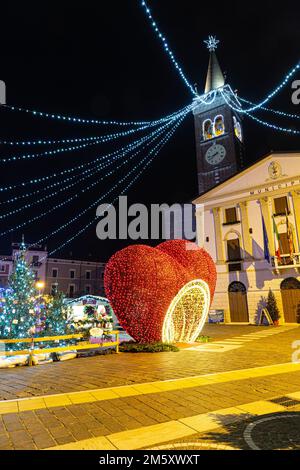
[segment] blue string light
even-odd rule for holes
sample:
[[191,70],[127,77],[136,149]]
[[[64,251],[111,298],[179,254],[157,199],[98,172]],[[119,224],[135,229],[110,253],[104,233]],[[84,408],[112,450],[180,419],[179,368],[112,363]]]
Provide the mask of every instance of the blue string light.
[[[64,201],[61,203],[54,206],[50,209],[28,220],[9,229],[1,233],[0,232],[0,236],[3,236],[15,231],[23,227],[28,225],[33,222],[40,219],[45,216],[62,207],[75,199],[79,197],[79,192]],[[106,177],[112,175],[122,164],[116,169],[106,173],[106,175],[102,178],[97,180],[94,184],[87,188],[81,189],[80,193],[84,193],[93,186],[97,184]],[[89,209],[85,209],[78,217],[79,217],[87,211]],[[116,187],[122,180],[121,180],[114,186]],[[134,156],[138,154],[141,151],[138,151]],[[129,174],[133,173],[132,172],[132,171],[128,173]],[[59,231],[62,229],[60,228],[57,230]],[[187,111],[185,115],[189,113]],[[168,126],[170,125],[172,124],[168,124]]]
[[[280,126],[264,121],[254,116],[249,112],[243,110],[244,114],[245,114],[252,119],[261,124],[267,127],[278,131],[296,135],[300,135],[300,130],[293,129]],[[227,93],[222,92],[222,95],[225,101],[232,109],[236,111],[241,112],[241,109],[234,107],[230,101],[231,100],[232,96],[225,94]]]
[[148,128],[148,126],[143,126],[143,127],[109,135],[97,137],[96,139],[91,142],[74,146],[61,148],[52,150],[48,150],[43,152],[33,154],[29,154],[17,156],[11,156],[0,159],[0,163],[5,163],[14,162],[19,160],[30,159],[34,159],[40,157],[46,157],[53,156],[59,154],[83,149],[94,145],[98,145],[102,143],[106,143],[117,139],[121,137],[126,137],[137,132],[144,130]]
[[300,130],[293,129],[275,125],[271,123],[264,121],[251,114],[247,112],[245,114],[253,120],[254,120],[260,124],[261,124],[269,128],[271,128],[278,131],[296,135],[298,135],[300,134]]
[[[275,110],[271,108],[261,106],[261,108],[260,109],[271,113],[277,115],[282,116],[288,118],[300,120],[300,115],[298,114],[292,114],[284,112],[279,110]],[[239,97],[239,100],[246,103],[246,104],[250,104],[251,106],[255,106],[255,103],[252,102],[243,98]]]
[[[158,154],[163,147],[170,139],[184,119],[185,117],[180,118],[178,123],[174,125],[173,129],[166,135],[165,139],[163,139],[161,144],[159,148],[155,151],[152,158],[149,160],[148,155],[140,162],[139,166],[142,166],[142,168],[142,169],[131,181],[123,190],[121,194],[116,197],[111,204],[111,205],[115,203],[120,195],[126,194],[126,193],[135,182],[142,174]],[[83,233],[97,221],[97,217],[95,217],[80,230],[76,232],[76,234],[71,237],[48,254],[50,256],[63,248]],[[92,205],[86,211],[90,209],[94,206],[99,204],[108,194],[106,194]],[[127,178],[129,174],[128,174],[120,181],[122,182]],[[47,237],[35,243],[40,243],[44,240],[49,238]],[[142,164],[148,157],[148,160],[143,167]]]
[[275,96],[288,84],[290,80],[300,68],[300,63],[298,63],[285,77],[283,81],[261,102],[247,109],[238,109],[232,108],[241,113],[249,113],[256,110],[260,108],[268,102]]
[[[72,173],[78,170],[79,171],[91,165],[104,159],[110,158],[114,158],[118,154],[126,150],[131,151],[141,145],[154,135],[161,129],[165,126],[163,126],[152,132],[150,135],[144,136],[143,137],[127,145],[121,149],[107,154],[107,155],[99,157],[87,163],[77,165],[73,167],[63,170],[59,172],[54,172],[53,174],[37,178],[32,179],[15,184],[3,187],[0,187],[0,192],[16,190],[18,188],[23,188],[29,185],[34,185],[38,184],[43,183],[57,177]],[[195,105],[191,104],[180,111],[176,117],[172,118],[172,123],[174,119],[174,121],[186,113],[189,113]]]
[[[99,157],[92,161],[74,168],[74,171],[79,168],[81,170],[85,167],[89,167],[94,164],[92,167],[80,172],[80,175],[74,175],[72,176],[46,186],[41,189],[26,193],[22,195],[11,198],[4,201],[0,202],[0,205],[16,202],[18,200],[27,198],[41,193],[47,190],[64,184],[77,178],[78,176],[94,172],[96,170],[103,168],[104,165],[101,161],[99,165],[99,160],[105,160],[109,159],[110,165],[120,158],[129,153],[136,148],[147,143],[150,139],[154,138],[161,133],[164,129],[171,124],[167,123],[145,137],[137,141],[135,145],[131,144],[122,148],[117,151],[107,155]],[[68,172],[70,170],[66,170],[62,173]],[[54,176],[58,176],[55,173]]]
[[197,96],[197,94],[193,87],[189,82],[184,73],[182,69],[179,65],[173,53],[169,47],[169,46],[166,39],[158,27],[157,23],[154,19],[150,9],[147,4],[145,0],[141,0],[141,4],[144,8],[147,15],[150,21],[150,23],[155,32],[162,43],[164,48],[166,52],[169,56],[172,62],[179,74],[182,79],[186,85],[190,90],[194,96]]
[[0,145],[15,146],[28,146],[49,145],[66,144],[84,142],[95,140],[97,140],[102,136],[90,136],[92,137],[78,138],[73,138],[57,140],[42,140],[20,141],[5,141],[7,140],[0,141]]
[[[61,192],[67,191],[69,189],[77,185],[81,182],[93,176],[112,165],[114,162],[110,160],[106,163],[90,169],[85,172],[84,171],[85,175],[83,175],[74,182],[39,199],[34,200],[34,201],[16,209],[12,210],[0,215],[0,219],[7,218],[41,203],[51,198],[55,197]],[[116,172],[119,168],[127,163],[133,159],[143,149],[140,149],[128,159],[125,160],[111,172],[106,174],[100,181],[109,175]],[[168,124],[163,126],[162,130],[146,144],[146,147],[150,145],[154,141],[164,132],[165,128],[170,126],[172,124]],[[83,192],[85,192],[90,189],[99,182],[98,178],[97,181],[91,185],[86,187]],[[75,195],[78,197],[78,194]],[[124,154],[120,156],[124,156]],[[55,208],[52,209],[55,210]]]
[[113,120],[111,121],[106,120],[88,119],[81,118],[63,115],[51,113],[44,112],[21,107],[8,105],[4,105],[0,104],[0,108],[7,109],[12,111],[23,112],[31,115],[35,117],[40,117],[48,119],[61,121],[74,123],[87,124],[97,125],[114,126],[120,126],[124,127],[129,126],[145,126],[143,125],[155,126],[163,123],[169,120],[177,115],[178,111],[157,120],[149,121],[137,121],[121,122]]

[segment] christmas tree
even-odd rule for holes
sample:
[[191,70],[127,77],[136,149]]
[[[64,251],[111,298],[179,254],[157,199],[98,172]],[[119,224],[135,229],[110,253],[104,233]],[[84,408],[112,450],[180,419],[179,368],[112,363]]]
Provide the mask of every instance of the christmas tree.
[[67,328],[68,326],[67,321],[70,313],[69,308],[65,305],[64,301],[65,297],[63,293],[59,292],[55,292],[53,296],[49,296],[45,298],[46,309],[46,313],[45,328],[43,332],[44,335],[49,336],[63,335],[67,334]]
[[30,333],[35,325],[35,315],[36,299],[35,278],[33,273],[27,264],[25,258],[26,249],[24,243],[22,243],[20,252],[16,259],[13,272],[9,280],[9,288],[6,292],[4,300],[3,313],[0,318],[0,332],[1,338],[21,338],[28,337]]
[[274,323],[278,321],[280,317],[280,313],[278,308],[275,296],[272,290],[270,288],[269,290],[268,297],[266,306],[269,313]]

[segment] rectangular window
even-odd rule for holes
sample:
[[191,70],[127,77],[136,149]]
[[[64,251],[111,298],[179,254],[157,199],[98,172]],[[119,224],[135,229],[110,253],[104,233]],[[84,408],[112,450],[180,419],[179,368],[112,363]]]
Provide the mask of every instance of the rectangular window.
[[52,269],[52,276],[53,278],[57,278],[58,276],[58,270],[59,269],[56,268]]
[[237,239],[229,240],[228,239],[227,244],[228,262],[229,272],[237,271],[241,271],[242,268],[241,263],[241,255],[240,242],[238,238]]
[[91,279],[91,271],[86,271],[86,279],[89,280]]
[[75,291],[75,286],[74,284],[70,284],[69,287],[69,296],[70,298],[74,297]]
[[279,234],[280,242],[280,246],[281,254],[289,254],[290,252],[290,248],[288,234],[286,233],[281,233]]
[[288,200],[286,196],[283,197],[275,198],[274,201],[275,215],[286,215],[288,212],[289,214]]
[[70,270],[70,278],[73,279],[75,278],[75,270]]
[[228,224],[233,224],[239,222],[238,220],[237,213],[237,208],[235,207],[231,207],[233,208],[229,208],[225,209],[225,223]]
[[227,241],[228,261],[232,261],[241,260],[241,254],[240,243],[238,238],[235,239]]
[[58,290],[58,283],[54,283],[56,284],[52,284],[51,287],[51,295],[55,295],[55,294]]
[[7,267],[3,264],[2,266],[1,264],[1,272],[5,272],[5,267]]
[[34,255],[32,258],[32,263],[37,263],[39,260],[39,256],[38,255]]

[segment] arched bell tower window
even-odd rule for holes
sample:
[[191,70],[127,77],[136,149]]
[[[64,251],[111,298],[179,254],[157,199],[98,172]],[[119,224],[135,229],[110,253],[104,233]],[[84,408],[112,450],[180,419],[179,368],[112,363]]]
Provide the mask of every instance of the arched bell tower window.
[[233,118],[234,128],[235,136],[242,142],[243,142],[243,138],[241,125],[240,123],[234,115]]
[[221,115],[216,116],[216,117],[214,121],[214,134],[216,137],[224,134],[225,132],[225,130],[224,117]]
[[203,122],[203,138],[204,140],[208,140],[213,138],[213,125],[211,120],[209,119],[208,119]]

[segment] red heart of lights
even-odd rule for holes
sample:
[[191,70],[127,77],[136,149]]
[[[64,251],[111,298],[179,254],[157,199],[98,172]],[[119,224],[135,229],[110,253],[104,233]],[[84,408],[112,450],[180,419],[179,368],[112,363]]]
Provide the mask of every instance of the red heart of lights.
[[139,343],[149,343],[158,341],[175,342],[193,342],[199,334],[205,322],[214,293],[216,281],[216,270],[213,261],[208,253],[193,243],[182,240],[171,240],[163,243],[154,248],[143,245],[135,245],[127,247],[113,255],[106,266],[104,280],[106,294],[122,327]]

